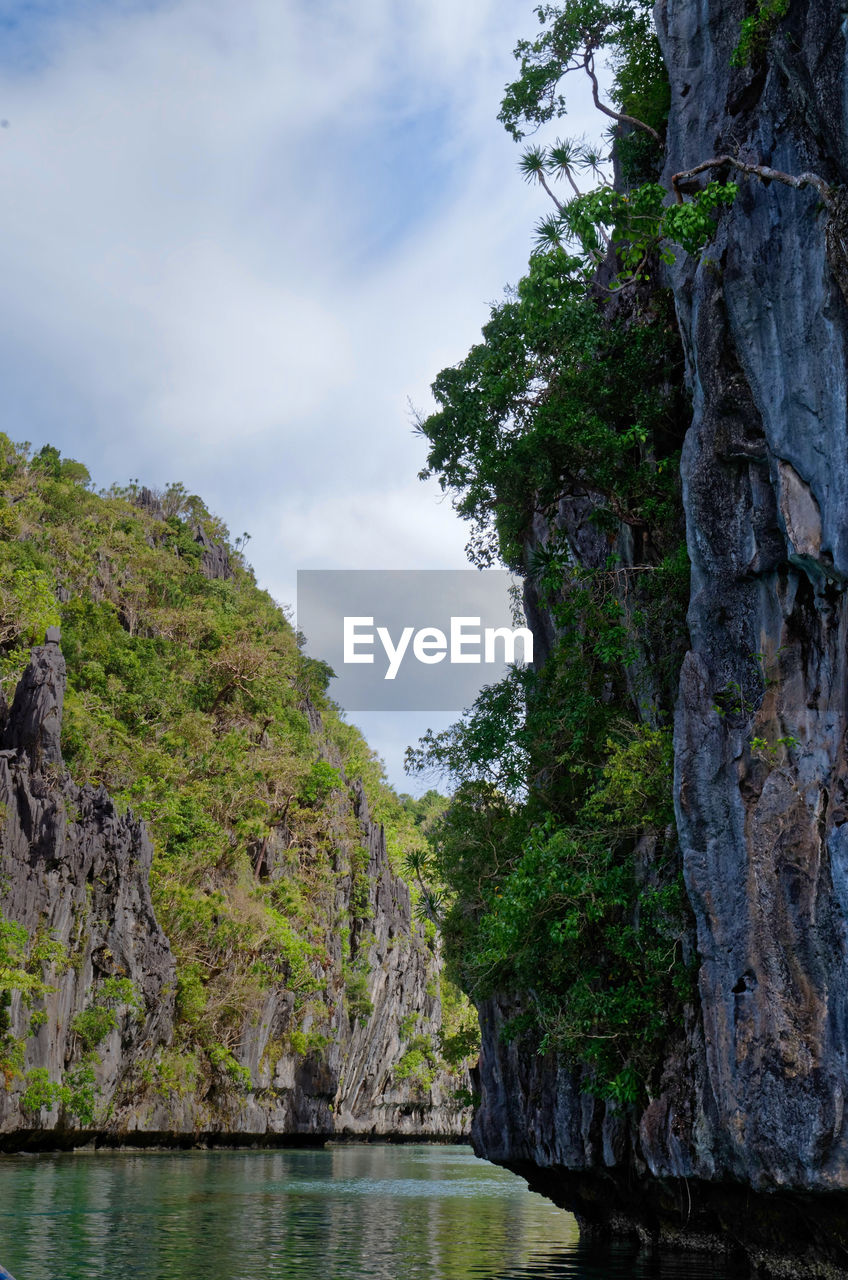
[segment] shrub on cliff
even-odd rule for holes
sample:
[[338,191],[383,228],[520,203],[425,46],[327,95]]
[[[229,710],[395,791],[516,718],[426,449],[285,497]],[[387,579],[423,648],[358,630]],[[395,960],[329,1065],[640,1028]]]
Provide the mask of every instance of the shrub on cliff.
[[[356,1016],[364,1016],[369,884],[349,784],[362,778],[374,817],[386,824],[392,860],[400,867],[404,847],[418,838],[413,820],[386,783],[380,763],[354,727],[344,722],[327,693],[327,667],[304,656],[287,615],[256,583],[240,548],[198,498],[176,484],[156,496],[133,485],[96,494],[85,469],[47,446],[38,455],[0,435],[0,679],[9,694],[46,625],[60,624],[68,671],[62,745],[65,762],[75,781],[105,784],[119,808],[130,808],[146,821],[155,847],[151,883],[155,909],[177,959],[177,1048],[203,1069],[190,1073],[198,1089],[239,1084],[232,1057],[246,1023],[258,1017],[270,987],[287,986],[295,996],[295,1027],[308,1016],[318,1035],[340,993],[326,989],[331,935],[341,935]],[[115,1022],[110,1002],[94,994],[90,1007],[77,1016],[77,1035],[92,1051]],[[346,911],[337,904],[336,884],[352,882]],[[310,715],[321,719],[321,731],[310,728]]]

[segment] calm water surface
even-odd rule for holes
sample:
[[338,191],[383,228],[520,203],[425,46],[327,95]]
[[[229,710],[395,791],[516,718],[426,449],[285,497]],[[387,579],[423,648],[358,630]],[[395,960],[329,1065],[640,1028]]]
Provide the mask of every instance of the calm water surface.
[[714,1260],[644,1257],[624,1247],[591,1253],[579,1245],[575,1220],[528,1190],[521,1179],[475,1158],[467,1147],[341,1145],[323,1149],[244,1152],[132,1153],[0,1157],[0,1262],[19,1280],[203,1280],[207,1277],[237,1280],[510,1280],[619,1280],[648,1277],[670,1280],[733,1280],[740,1274]]

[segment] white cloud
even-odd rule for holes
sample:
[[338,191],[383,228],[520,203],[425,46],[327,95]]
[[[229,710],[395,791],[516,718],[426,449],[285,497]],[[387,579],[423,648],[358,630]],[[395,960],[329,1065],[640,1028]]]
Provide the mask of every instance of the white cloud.
[[[91,7],[41,25],[39,56],[25,67],[0,68],[0,115],[11,122],[0,134],[0,273],[4,282],[0,361],[5,403],[1,426],[16,438],[49,441],[89,464],[99,484],[136,477],[155,485],[177,478],[204,495],[235,532],[247,527],[260,579],[278,596],[290,595],[298,565],[462,567],[465,532],[435,487],[417,484],[425,444],[410,433],[406,397],[426,408],[429,383],[441,367],[462,357],[487,317],[487,305],[523,270],[542,197],[523,186],[515,170],[517,152],[495,120],[502,86],[513,75],[512,44],[536,19],[505,0],[330,0],[320,6],[287,0],[174,0],[147,8],[125,4]],[[573,133],[598,129],[584,110],[566,122]]]

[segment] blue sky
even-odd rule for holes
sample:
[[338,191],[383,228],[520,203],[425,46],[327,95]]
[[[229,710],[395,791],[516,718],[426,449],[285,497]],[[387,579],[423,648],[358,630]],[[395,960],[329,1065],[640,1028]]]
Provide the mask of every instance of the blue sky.
[[[0,385],[4,387],[0,424],[14,439],[50,444],[86,462],[99,486],[136,477],[156,488],[176,479],[202,495],[235,533],[251,532],[249,552],[260,580],[281,603],[293,603],[297,568],[462,568],[466,531],[434,485],[417,481],[425,446],[411,431],[407,401],[427,409],[431,379],[475,342],[491,301],[523,272],[543,197],[520,182],[517,150],[496,120],[502,86],[513,76],[512,46],[535,26],[532,4],[503,0],[300,0],[194,0],[8,3],[0,10],[0,166]],[[359,718],[400,786],[402,746],[427,728],[427,717]],[[566,126],[570,133],[600,132],[583,94]]]

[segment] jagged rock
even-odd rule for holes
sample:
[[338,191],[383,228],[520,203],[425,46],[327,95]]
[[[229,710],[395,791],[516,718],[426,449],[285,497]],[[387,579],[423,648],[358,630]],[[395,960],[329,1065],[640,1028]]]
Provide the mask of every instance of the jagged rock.
[[[679,260],[672,276],[694,393],[694,415],[682,462],[693,584],[690,618],[692,649],[682,672],[676,736],[678,819],[687,885],[697,920],[709,1107],[700,1124],[715,1172],[763,1189],[821,1190],[848,1187],[848,1137],[842,1125],[842,1100],[848,1087],[848,958],[845,911],[833,886],[839,875],[845,784],[848,460],[847,396],[848,309],[828,259],[828,238],[817,194],[748,180],[701,263]],[[845,29],[836,5],[813,2],[797,15],[788,36],[772,41],[766,66],[756,72],[729,66],[745,7],[734,3],[708,23],[693,9],[670,7],[657,10],[673,87],[667,174],[740,144],[749,156],[793,174],[813,169],[831,183],[844,182],[848,160]],[[741,690],[729,715],[716,712],[724,689]],[[751,744],[756,738],[772,744],[771,759],[757,759]]]
[[[32,659],[18,685],[0,753],[0,811],[3,817],[0,839],[0,914],[24,926],[31,940],[50,937],[62,945],[65,959],[54,964],[45,975],[52,989],[44,1001],[45,1023],[30,1035],[30,1011],[18,994],[11,1003],[11,1034],[26,1041],[26,1069],[46,1068],[54,1082],[61,1079],[65,1068],[81,1057],[81,1047],[72,1023],[88,1007],[95,972],[130,978],[144,1005],[139,1018],[126,1008],[100,1048],[97,1083],[105,1099],[111,1097],[137,1057],[170,1040],[174,1006],[174,963],[168,942],[155,920],[148,881],[153,851],[142,824],[128,815],[119,815],[104,788],[76,787],[65,775],[59,746],[66,665],[58,645],[58,629],[50,629],[45,646],[33,650]],[[37,1126],[39,1117],[21,1111],[21,1087],[0,1093],[0,1135]],[[55,1125],[61,1118],[53,1111],[47,1123]]]
[[1,739],[3,748],[25,752],[33,769],[41,770],[51,766],[60,767],[62,762],[60,743],[62,713],[66,680],[65,662],[60,650],[58,628],[50,628],[47,633],[45,645],[34,650],[32,659],[17,687],[11,710]]
[[155,519],[164,520],[165,516],[161,498],[145,485],[140,491],[135,499],[136,505],[146,512]]
[[[412,1133],[429,1125],[428,1114],[459,1117],[447,1093],[450,1084],[439,1074],[430,1090],[419,1090],[402,1081],[393,1081],[392,1067],[402,1058],[402,1022],[412,1012],[416,1013],[418,1030],[434,1038],[440,1026],[440,997],[433,984],[438,958],[435,942],[432,950],[423,937],[411,933],[412,910],[408,887],[390,868],[383,828],[371,820],[364,791],[358,782],[354,788],[354,811],[363,829],[363,844],[368,852],[367,873],[373,917],[369,924],[371,937],[368,949],[369,998],[375,1010],[367,1021],[354,1020],[345,1054],[344,1076],[333,1104],[337,1130],[346,1133]],[[436,1132],[451,1132],[440,1125]]]
[[198,524],[192,528],[192,535],[194,539],[203,549],[201,554],[200,563],[201,572],[210,580],[216,579],[227,580],[233,577],[228,551],[223,543],[214,542],[206,532],[202,525]]
[[[698,927],[699,1001],[668,1046],[661,1093],[637,1116],[582,1094],[581,1081],[550,1058],[531,1062],[497,1036],[507,1011],[495,1001],[483,1009],[482,1106],[473,1127],[476,1149],[525,1173],[535,1187],[577,1211],[584,1223],[695,1247],[739,1244],[769,1274],[803,1277],[848,1275],[848,1133],[843,1116],[848,1085],[848,607],[848,311],[834,245],[845,237],[813,193],[746,179],[700,263],[681,254],[671,274],[695,412],[683,449],[682,474],[692,572],[691,649],[682,668],[676,726],[676,800],[686,885]],[[654,10],[672,86],[665,177],[727,152],[795,174],[811,170],[838,186],[848,177],[848,106],[844,13],[826,0],[793,5],[781,36],[754,69],[733,69],[730,59],[751,6],[668,3]]]
[[[439,949],[414,931],[409,890],[390,867],[383,828],[372,821],[362,787],[354,786],[353,819],[360,841],[351,835],[349,800],[339,792],[336,847],[339,872],[330,890],[348,924],[347,951],[366,976],[366,999],[351,1013],[344,998],[344,950],[340,934],[326,936],[327,1017],[323,1041],[304,1054],[292,1047],[290,1032],[310,1030],[309,1019],[295,1021],[295,995],[284,986],[270,988],[260,1017],[245,1020],[236,1057],[252,1081],[248,1091],[214,1089],[203,1096],[182,1096],[153,1085],[157,1055],[172,1043],[177,975],[171,948],[155,917],[149,888],[152,848],[142,822],[118,813],[104,788],[76,787],[66,775],[59,747],[66,667],[53,629],[19,682],[0,749],[0,916],[25,926],[31,942],[51,937],[62,945],[66,957],[43,975],[53,988],[44,1001],[45,1022],[32,1034],[31,1013],[18,992],[11,1001],[9,1034],[25,1043],[24,1072],[44,1067],[53,1082],[80,1061],[83,1049],[73,1021],[96,1001],[97,983],[105,977],[129,977],[143,1004],[137,1017],[129,1007],[118,1010],[118,1025],[97,1045],[98,1130],[101,1141],[268,1140],[291,1133],[325,1138],[334,1134],[460,1136],[468,1130],[468,1110],[450,1095],[457,1082],[439,1071],[429,1086],[394,1077],[404,1052],[403,1026],[412,1017],[418,1032],[435,1039],[440,1026]],[[0,1147],[71,1145],[85,1138],[57,1108],[34,1116],[23,1107],[24,1076],[0,1091]],[[283,833],[258,871],[273,877],[286,874]],[[359,846],[367,855],[363,878],[355,884],[352,855]],[[352,898],[364,890],[366,898],[352,910]],[[312,707],[311,721],[318,732],[321,719]]]

